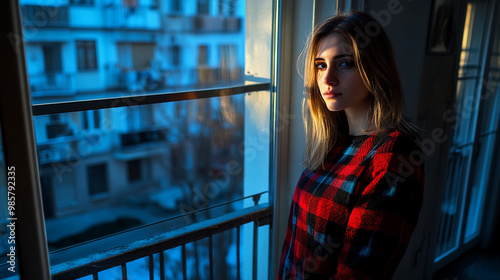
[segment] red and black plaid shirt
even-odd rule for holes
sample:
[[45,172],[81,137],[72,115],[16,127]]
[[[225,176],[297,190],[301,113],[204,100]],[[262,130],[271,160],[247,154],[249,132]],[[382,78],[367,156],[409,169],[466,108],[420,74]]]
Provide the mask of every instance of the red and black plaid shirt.
[[416,139],[396,131],[360,136],[350,136],[341,138],[329,154],[323,168],[314,171],[306,169],[301,176],[295,190],[291,207],[286,238],[284,244],[278,279],[390,279],[405,252],[417,222],[422,203],[424,179],[423,168],[423,155]]

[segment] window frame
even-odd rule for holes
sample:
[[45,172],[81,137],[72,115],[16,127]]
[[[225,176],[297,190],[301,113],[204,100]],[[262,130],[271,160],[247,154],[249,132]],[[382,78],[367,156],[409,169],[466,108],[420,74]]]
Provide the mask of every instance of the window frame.
[[16,170],[20,171],[15,178],[16,185],[24,186],[16,190],[16,197],[21,199],[16,200],[17,210],[14,217],[19,221],[16,225],[16,238],[23,241],[16,245],[16,253],[23,256],[23,263],[30,265],[22,265],[15,268],[24,279],[50,280],[50,269],[44,223],[42,201],[38,176],[38,166],[31,110],[31,105],[28,80],[24,54],[24,46],[22,42],[23,33],[19,2],[14,0],[0,2],[0,14],[4,20],[2,28],[2,34],[11,40],[2,40],[0,43],[4,52],[2,65],[9,65],[9,69],[2,68],[2,87],[18,94],[0,94],[0,125],[3,131],[9,131],[9,133],[2,133],[3,147],[6,167],[14,166]]
[[[197,90],[158,94],[150,94],[126,96],[115,98],[94,99],[77,101],[70,101],[58,103],[53,103],[33,104],[32,107],[33,116],[39,116],[49,114],[57,114],[83,111],[87,113],[91,110],[95,110],[143,105],[186,100],[194,100],[207,98],[227,96],[243,94],[252,92],[267,91],[271,88],[271,83],[267,81],[262,82],[249,82],[244,85],[238,85],[225,87],[211,88]],[[76,258],[82,258],[94,252],[113,248],[130,242],[134,240],[139,240],[144,238],[143,230],[139,230],[123,233],[119,233],[112,236],[102,238],[85,244],[85,246],[75,246],[58,250],[51,252],[49,256],[51,265],[60,265],[67,262],[67,256],[70,255]],[[165,230],[160,223],[146,226],[148,232],[161,232]],[[103,195],[108,195],[105,193],[95,194],[94,198],[98,199]]]
[[[20,166],[29,166],[29,174],[38,174],[38,165],[36,161],[36,156],[32,153],[37,150],[34,138],[33,126],[29,124],[35,115],[54,114],[81,111],[130,106],[130,100],[136,98],[143,104],[153,104],[157,103],[225,96],[262,91],[269,91],[270,96],[275,96],[275,91],[271,90],[273,84],[268,81],[251,82],[241,85],[218,88],[211,88],[200,90],[171,93],[131,96],[113,99],[99,99],[76,101],[68,101],[60,103],[48,103],[32,105],[25,97],[30,95],[27,87],[28,79],[25,69],[23,44],[19,44],[15,50],[19,50],[11,59],[16,66],[25,70],[23,71],[13,71],[13,75],[24,74],[18,79],[12,79],[13,88],[18,88],[21,93],[18,97],[2,99],[9,101],[2,104],[14,104],[30,108],[26,110],[22,110],[25,123],[20,127],[25,128],[22,139],[27,139],[27,154],[17,157],[25,161]],[[40,189],[39,181],[30,176],[25,177],[30,177],[27,184],[26,191],[31,199],[24,204],[36,207],[26,207],[21,215],[26,222],[31,221],[28,227],[19,227],[20,231],[29,232],[34,243],[26,243],[23,255],[23,262],[37,264],[21,269],[21,275],[28,278],[35,277],[39,279],[50,279],[50,269],[46,238],[44,234],[44,224],[43,211],[35,206],[41,206]],[[22,35],[19,30],[22,30],[18,13],[10,13],[9,22],[17,26],[11,29]],[[15,0],[5,2],[8,8],[3,10],[8,12],[12,9],[19,9],[19,2]],[[9,138],[5,147],[15,146],[14,138]],[[5,155],[8,162],[13,158],[12,153]],[[12,110],[8,110],[3,115],[8,114]],[[97,50],[94,57],[97,61]],[[33,237],[33,230],[37,233]],[[12,137],[18,137],[15,133]],[[86,248],[86,254],[88,254],[88,248]],[[122,241],[128,239],[123,237]],[[134,105],[138,105],[137,101]]]

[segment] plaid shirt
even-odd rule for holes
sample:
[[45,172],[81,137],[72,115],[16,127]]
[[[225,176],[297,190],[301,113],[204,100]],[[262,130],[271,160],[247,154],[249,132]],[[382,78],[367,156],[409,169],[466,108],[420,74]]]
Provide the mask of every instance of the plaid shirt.
[[291,207],[286,237],[283,248],[278,279],[390,279],[404,254],[416,225],[422,202],[424,181],[423,168],[423,155],[415,139],[397,131],[341,138],[328,155],[323,168],[314,171],[306,169],[302,174],[296,187]]

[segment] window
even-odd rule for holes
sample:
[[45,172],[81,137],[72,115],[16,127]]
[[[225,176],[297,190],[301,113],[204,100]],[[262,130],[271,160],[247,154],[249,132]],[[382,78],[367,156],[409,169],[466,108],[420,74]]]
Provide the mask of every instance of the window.
[[81,70],[93,70],[97,69],[96,45],[95,41],[77,41],[76,44],[77,53],[78,69]]
[[99,129],[100,127],[100,117],[99,110],[94,110],[93,113],[94,124],[94,128]]
[[87,112],[80,112],[82,117],[82,127],[84,130],[88,130],[89,128],[89,120]]
[[[47,236],[55,246],[49,247],[52,266],[84,257],[97,250],[110,249],[117,244],[126,244],[172,230],[214,219],[257,206],[267,209],[269,201],[269,173],[271,125],[270,59],[258,61],[267,70],[244,77],[243,70],[258,66],[245,63],[245,45],[251,42],[270,52],[271,47],[272,9],[261,10],[267,14],[268,29],[260,27],[256,32],[264,32],[262,36],[246,37],[244,30],[228,33],[223,26],[221,17],[207,22],[211,27],[200,34],[190,24],[197,9],[208,15],[210,6],[216,7],[216,0],[192,2],[189,12],[185,7],[169,21],[163,21],[165,9],[149,10],[145,21],[140,12],[128,15],[129,24],[115,28],[111,37],[109,21],[91,21],[99,15],[113,12],[109,6],[71,7],[73,15],[69,30],[42,28],[30,42],[60,42],[62,69],[74,90],[57,96],[51,90],[32,97],[37,150],[40,154],[39,169],[43,172],[42,191],[49,214],[45,217]],[[213,237],[214,256],[236,255],[238,249],[242,258],[239,266],[231,260],[221,264],[220,279],[231,278],[241,269],[241,274],[252,275],[243,265],[252,263],[253,244],[242,240],[254,240],[248,235],[258,231],[259,244],[254,246],[268,250],[261,241],[269,238],[269,224],[242,224],[241,235],[235,230]],[[206,252],[211,243],[206,239],[194,244],[186,244],[187,261],[200,278],[207,278]],[[229,65],[238,71],[240,79],[230,81],[219,73]],[[127,233],[115,221],[131,221],[141,228]],[[241,21],[246,20],[244,1],[237,1],[238,13],[234,15]],[[26,57],[41,55],[39,48],[26,48]],[[41,60],[27,59],[27,69],[35,69]],[[117,240],[124,239],[117,243],[104,242],[106,247],[98,245],[101,238]],[[91,14],[83,26],[75,19]],[[264,251],[258,262],[266,263],[268,254]],[[96,226],[101,235],[88,235]],[[161,18],[151,31],[148,24]],[[46,128],[56,123],[60,125],[59,130]],[[166,227],[160,230],[154,228],[160,222]],[[159,5],[168,9],[168,0]],[[90,217],[91,222],[83,222],[82,217]],[[93,236],[81,243],[84,235]],[[218,46],[232,46],[220,51]],[[268,272],[266,265],[260,274]],[[134,238],[122,237],[131,233]],[[224,262],[228,258],[216,257]],[[219,56],[224,57],[219,65]],[[266,1],[268,8],[272,1]]]
[[206,45],[200,45],[198,48],[198,64],[201,65],[207,65],[208,63],[208,46]]
[[89,165],[87,168],[87,175],[88,187],[89,195],[94,196],[99,194],[108,193],[108,172],[107,167],[109,166],[105,163],[101,163],[99,164]]
[[42,45],[44,61],[45,63],[45,71],[52,74],[56,72],[61,72],[62,70],[61,52],[61,48],[60,44],[44,44],[46,45]]
[[133,182],[138,181],[142,179],[141,162],[142,161],[138,159],[136,160],[132,160],[127,162],[128,180],[129,182]]
[[232,16],[235,14],[235,10],[237,7],[236,1],[234,0],[219,0],[218,3],[218,10],[220,15]]
[[181,12],[182,10],[182,1],[180,0],[171,0],[171,11],[174,12]]
[[[88,111],[80,112],[81,122],[81,126],[83,130],[95,129],[99,129],[101,124],[100,110],[90,110],[92,111]],[[93,126],[90,125],[92,124]]]
[[176,45],[170,47],[170,57],[171,65],[174,66],[179,66],[180,64],[180,60],[182,53],[181,55],[181,50],[180,46]]
[[[447,183],[442,199],[441,210],[435,260],[438,268],[449,262],[476,243],[480,235],[483,218],[483,209],[492,163],[493,147],[497,137],[498,117],[498,95],[498,77],[497,73],[499,44],[498,33],[493,33],[492,28],[488,23],[493,15],[492,2],[480,1],[467,1],[465,23],[463,32],[458,73],[457,77],[455,114],[452,129],[453,136],[449,153]],[[492,41],[492,49],[482,42]],[[491,61],[488,69],[487,60]]]
[[209,14],[209,10],[210,2],[209,0],[197,0],[197,11],[199,15],[207,15]]

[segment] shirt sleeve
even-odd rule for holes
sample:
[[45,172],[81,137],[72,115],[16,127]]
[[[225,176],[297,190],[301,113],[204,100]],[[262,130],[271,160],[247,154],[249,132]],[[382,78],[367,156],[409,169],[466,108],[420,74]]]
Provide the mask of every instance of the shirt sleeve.
[[330,279],[392,279],[393,274],[405,252],[417,222],[422,203],[424,179],[423,168],[423,156],[420,147],[412,141],[398,139],[392,143],[384,145],[377,150],[374,156],[367,175],[360,184],[359,197],[350,214],[341,250],[339,254],[336,275]]

